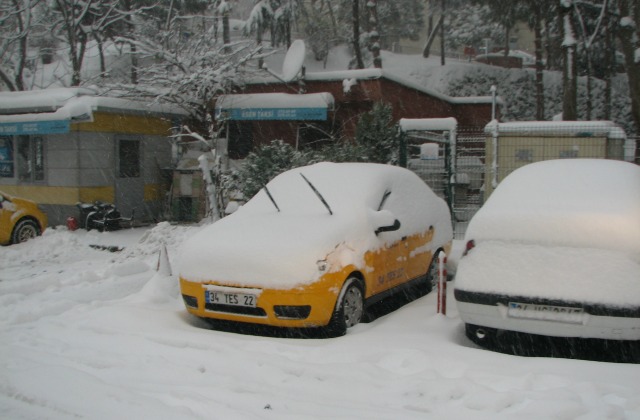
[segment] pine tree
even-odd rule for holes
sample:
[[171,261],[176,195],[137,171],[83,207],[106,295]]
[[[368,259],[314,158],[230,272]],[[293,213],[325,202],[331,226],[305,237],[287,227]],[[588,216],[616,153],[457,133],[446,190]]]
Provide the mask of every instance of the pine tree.
[[269,144],[260,146],[248,155],[243,166],[238,173],[239,189],[247,199],[251,198],[258,192],[272,179],[279,174],[293,168],[305,165],[304,154],[296,150],[290,145],[280,140],[274,140]]
[[396,164],[398,159],[399,141],[398,130],[392,119],[392,109],[390,105],[378,102],[374,104],[372,110],[362,115],[358,121],[356,128],[356,142],[358,146],[362,148],[363,157],[370,162]]

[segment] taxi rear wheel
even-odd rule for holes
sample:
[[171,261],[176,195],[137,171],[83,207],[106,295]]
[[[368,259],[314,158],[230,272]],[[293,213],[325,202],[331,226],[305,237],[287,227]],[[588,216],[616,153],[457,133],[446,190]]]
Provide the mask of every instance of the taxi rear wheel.
[[352,277],[346,281],[339,295],[339,300],[331,320],[328,326],[330,336],[340,336],[346,334],[346,330],[356,325],[362,321],[364,313],[364,296],[360,285],[358,279]]
[[40,229],[38,225],[35,221],[28,219],[23,219],[18,222],[14,228],[12,235],[12,243],[16,244],[28,241],[29,240],[41,234]]

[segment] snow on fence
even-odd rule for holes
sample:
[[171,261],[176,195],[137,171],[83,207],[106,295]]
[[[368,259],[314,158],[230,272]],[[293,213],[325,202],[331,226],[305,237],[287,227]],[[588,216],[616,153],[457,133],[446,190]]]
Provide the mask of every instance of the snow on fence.
[[[441,146],[437,156],[433,150],[418,144],[408,145],[408,167],[416,172],[437,193],[442,196],[449,186],[455,190],[452,208],[455,239],[463,239],[469,221],[491,194],[495,179],[495,185],[516,169],[530,163],[545,160],[575,158],[596,158],[625,160],[640,163],[636,157],[639,137],[627,137],[623,129],[614,123],[603,121],[586,122],[582,121],[573,122],[535,122],[499,123],[495,127],[498,131],[495,148],[491,124],[485,127],[458,126],[456,139],[455,172],[453,177],[446,177],[444,148]],[[423,143],[437,143],[426,138]],[[492,151],[497,150],[495,158]],[[420,153],[426,150],[430,153]]]

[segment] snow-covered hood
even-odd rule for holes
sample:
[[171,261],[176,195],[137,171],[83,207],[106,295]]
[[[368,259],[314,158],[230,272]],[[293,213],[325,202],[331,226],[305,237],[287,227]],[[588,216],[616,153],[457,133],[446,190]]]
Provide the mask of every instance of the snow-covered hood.
[[501,295],[539,298],[592,303],[623,307],[640,305],[640,264],[620,252],[602,249],[565,247],[497,241],[487,241],[480,243],[461,259],[457,267],[455,288],[460,290]]
[[318,270],[318,261],[323,260],[337,248],[352,250],[346,254],[341,251],[340,264],[361,262],[368,243],[375,237],[372,229],[369,238],[360,236],[354,233],[363,230],[354,228],[354,224],[366,222],[362,221],[346,222],[329,214],[313,216],[286,217],[274,212],[274,214],[249,217],[236,217],[232,215],[205,228],[184,244],[181,250],[179,273],[181,277],[190,281],[213,281],[259,287],[288,288],[310,283],[317,280],[324,273]]
[[640,167],[631,163],[600,159],[569,159],[547,161],[530,164],[518,169],[505,178],[470,222],[465,235],[466,240],[474,239],[476,243],[485,240],[492,240],[534,243],[541,245],[607,249],[624,253],[640,264]]

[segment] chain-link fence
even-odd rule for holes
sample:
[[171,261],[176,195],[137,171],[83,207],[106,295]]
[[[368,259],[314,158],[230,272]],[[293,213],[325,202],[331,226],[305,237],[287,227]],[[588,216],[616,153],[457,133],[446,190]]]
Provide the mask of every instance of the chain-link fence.
[[[455,147],[451,147],[451,138],[441,133],[424,133],[407,138],[407,167],[415,172],[439,195],[447,201],[451,208],[456,239],[462,239],[469,221],[500,182],[509,174],[518,168],[533,162],[554,159],[579,158],[597,158],[635,161],[637,138],[627,138],[620,126],[607,122],[523,122],[519,123],[503,123],[486,127],[459,127],[454,137]],[[455,159],[451,160],[451,151],[455,149]]]

